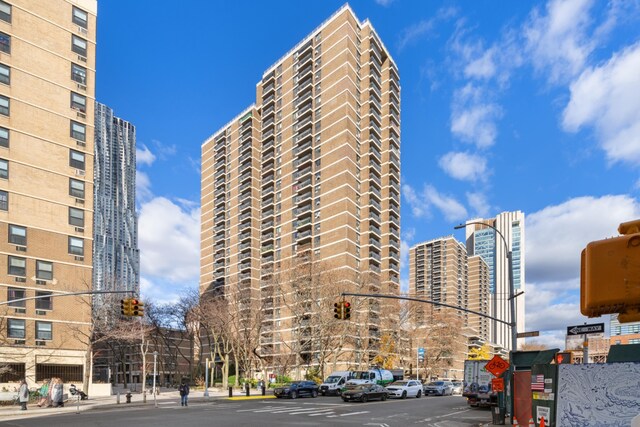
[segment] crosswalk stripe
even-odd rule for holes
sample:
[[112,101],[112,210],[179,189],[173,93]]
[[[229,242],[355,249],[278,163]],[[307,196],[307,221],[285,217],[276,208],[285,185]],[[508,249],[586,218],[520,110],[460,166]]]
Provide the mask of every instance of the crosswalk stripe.
[[289,415],[303,414],[308,413],[327,412],[333,411],[333,409],[326,409],[314,408],[310,408],[308,409],[298,410],[290,412]]

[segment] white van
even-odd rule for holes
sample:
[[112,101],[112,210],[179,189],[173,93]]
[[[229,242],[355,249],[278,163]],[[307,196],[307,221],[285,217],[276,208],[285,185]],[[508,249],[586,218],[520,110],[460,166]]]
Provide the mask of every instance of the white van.
[[323,396],[330,394],[340,394],[342,389],[347,381],[352,378],[354,372],[348,371],[337,371],[330,374],[324,381],[320,386],[320,392]]
[[377,368],[372,368],[367,371],[357,371],[353,373],[352,379],[348,380],[347,384],[376,384],[384,386],[394,381],[393,374],[388,370],[381,369]]

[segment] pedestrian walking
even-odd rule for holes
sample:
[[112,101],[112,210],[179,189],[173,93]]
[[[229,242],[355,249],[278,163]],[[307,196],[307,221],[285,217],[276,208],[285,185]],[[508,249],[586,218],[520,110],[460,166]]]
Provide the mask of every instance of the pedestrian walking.
[[188,397],[190,390],[188,383],[183,379],[179,388],[179,392],[181,397],[181,406],[188,406]]
[[27,410],[27,403],[29,399],[29,391],[28,386],[25,379],[23,379],[20,385],[18,393],[18,396],[21,407],[21,410]]
[[53,382],[53,390],[51,399],[54,407],[64,407],[63,394],[63,381],[59,378],[55,378]]
[[43,384],[39,389],[38,391],[39,399],[37,405],[39,407],[47,407],[49,404],[49,394],[50,380],[45,380]]

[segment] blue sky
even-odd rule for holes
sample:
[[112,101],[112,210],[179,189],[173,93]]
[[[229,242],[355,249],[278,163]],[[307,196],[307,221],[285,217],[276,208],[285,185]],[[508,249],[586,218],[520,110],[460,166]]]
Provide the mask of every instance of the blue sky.
[[[452,1],[364,0],[349,3],[360,20],[369,19],[399,67],[402,90],[401,132],[403,285],[407,285],[406,255],[410,245],[452,233],[461,241],[465,235],[452,227],[473,217],[493,216],[502,211],[521,210],[526,214],[526,280],[527,330],[541,330],[546,343],[560,346],[565,326],[584,322],[579,312],[579,253],[589,241],[614,236],[619,222],[640,218],[640,24],[640,4],[637,0],[619,1],[584,0],[536,2],[514,1]],[[206,0],[182,0],[176,9],[174,2],[102,0],[98,1],[97,99],[137,127],[139,222],[143,295],[159,301],[173,301],[182,290],[197,287],[199,262],[200,149],[202,142],[255,100],[255,86],[264,71],[342,5],[343,1],[270,1],[238,2]]]

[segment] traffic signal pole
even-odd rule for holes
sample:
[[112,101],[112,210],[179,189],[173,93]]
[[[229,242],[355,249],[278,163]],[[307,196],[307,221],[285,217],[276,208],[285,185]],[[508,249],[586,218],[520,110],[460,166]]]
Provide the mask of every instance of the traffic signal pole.
[[102,294],[123,294],[130,293],[134,295],[135,291],[86,291],[84,292],[60,293],[53,293],[45,295],[15,299],[13,299],[6,301],[0,301],[0,305],[5,305],[11,303],[19,302],[23,301],[40,299],[45,298],[49,298],[67,296],[87,295]]

